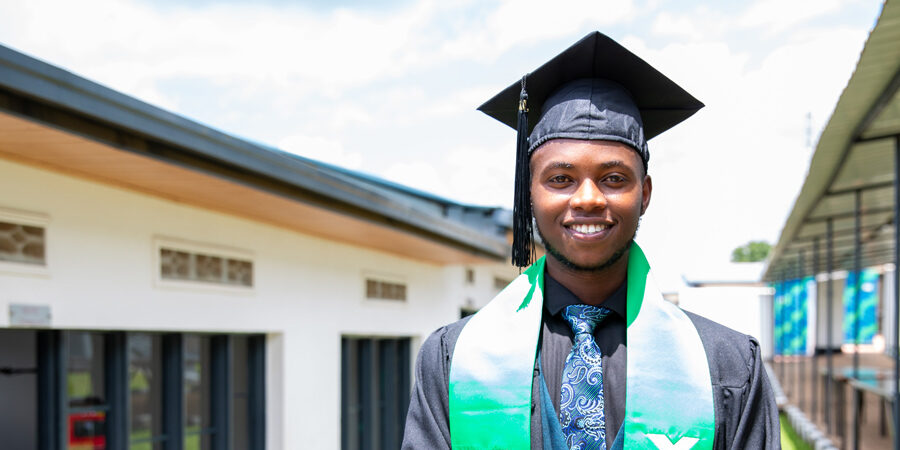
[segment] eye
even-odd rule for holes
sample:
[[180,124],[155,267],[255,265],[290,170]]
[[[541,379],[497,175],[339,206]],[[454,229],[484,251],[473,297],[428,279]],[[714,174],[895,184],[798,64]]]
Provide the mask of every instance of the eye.
[[620,184],[625,182],[626,178],[620,175],[616,174],[612,174],[603,179],[605,180],[603,181],[613,184]]
[[566,175],[560,174],[556,175],[554,175],[550,177],[547,181],[552,184],[563,184],[567,183],[571,181],[571,178]]

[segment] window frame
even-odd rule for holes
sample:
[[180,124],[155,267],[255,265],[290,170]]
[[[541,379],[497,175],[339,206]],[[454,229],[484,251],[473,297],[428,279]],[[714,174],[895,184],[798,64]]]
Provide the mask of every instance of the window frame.
[[340,449],[345,450],[354,450],[362,448],[399,448],[402,438],[404,424],[412,388],[412,336],[371,336],[341,335],[341,424]]
[[[162,236],[153,236],[151,250],[152,248],[153,283],[156,288],[199,292],[228,294],[242,296],[246,296],[255,294],[258,282],[257,271],[258,267],[255,255],[252,251],[225,246],[197,242]],[[239,259],[251,262],[252,280],[252,285],[248,286],[192,280],[179,280],[162,277],[161,256],[162,249],[182,251],[194,254],[201,254],[228,259]]]
[[[361,297],[365,303],[375,303],[399,305],[404,305],[408,303],[411,297],[410,292],[410,285],[403,276],[372,271],[363,271],[361,275]],[[368,283],[372,281],[383,284],[399,285],[403,287],[403,298],[370,297],[368,294]]]
[[44,230],[44,264],[34,264],[12,261],[0,260],[0,273],[31,276],[49,277],[51,273],[51,267],[50,226],[51,220],[49,216],[45,214],[14,209],[10,208],[0,207],[0,222],[14,223],[20,225],[39,227]]
[[[67,450],[69,437],[68,414],[82,408],[70,408],[67,392],[68,340],[71,332],[90,332],[99,334],[102,338],[104,369],[106,448],[128,448],[131,444],[130,427],[130,401],[128,389],[128,335],[133,334],[150,334],[160,336],[160,347],[162,362],[162,408],[161,412],[162,434],[144,442],[163,441],[164,450],[183,450],[185,425],[183,380],[184,336],[196,333],[141,331],[65,330],[37,330],[38,396],[38,449],[43,450]],[[246,390],[248,399],[246,423],[250,448],[265,448],[266,436],[266,335],[237,333],[198,333],[210,339],[210,400],[212,422],[210,445],[211,450],[230,450],[232,400],[229,387],[233,377],[228,363],[233,336],[246,337],[248,374]]]

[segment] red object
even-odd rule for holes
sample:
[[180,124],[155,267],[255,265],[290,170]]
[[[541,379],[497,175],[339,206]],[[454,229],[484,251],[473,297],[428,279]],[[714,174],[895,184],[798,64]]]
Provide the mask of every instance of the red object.
[[105,425],[105,412],[83,412],[81,413],[70,413],[68,421],[69,439],[69,446],[72,447],[97,450],[106,450]]

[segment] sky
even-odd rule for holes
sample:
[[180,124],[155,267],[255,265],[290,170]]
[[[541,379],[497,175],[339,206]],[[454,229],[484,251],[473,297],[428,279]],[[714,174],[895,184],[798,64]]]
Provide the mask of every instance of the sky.
[[881,10],[881,0],[761,0],[708,2],[661,0],[589,0],[557,1],[515,0],[261,1],[87,0],[0,0],[0,43],[124,93],[229,134],[383,178],[464,203],[512,208],[515,131],[476,111],[476,107],[591,31],[599,30],[624,45],[705,103],[706,107],[684,123],[649,142],[653,196],[636,238],[648,255],[662,290],[679,289],[683,273],[714,273],[729,260],[732,249],[754,239],[775,243],[805,178],[814,143],[831,114]]

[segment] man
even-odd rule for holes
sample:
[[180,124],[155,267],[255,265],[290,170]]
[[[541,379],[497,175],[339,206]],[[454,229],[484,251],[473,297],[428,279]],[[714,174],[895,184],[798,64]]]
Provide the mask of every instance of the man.
[[[650,203],[653,182],[647,172],[649,156],[646,141],[694,114],[702,104],[632,53],[599,32],[591,34],[478,108],[518,131],[513,263],[528,269],[474,316],[436,330],[423,344],[416,365],[416,382],[407,419],[403,448],[484,448],[615,449],[619,448],[780,449],[777,408],[763,369],[757,341],[665,302],[654,286],[648,261],[633,240],[640,220]],[[536,225],[548,256],[533,263],[532,223]],[[528,126],[529,111],[541,113],[533,127]]]

